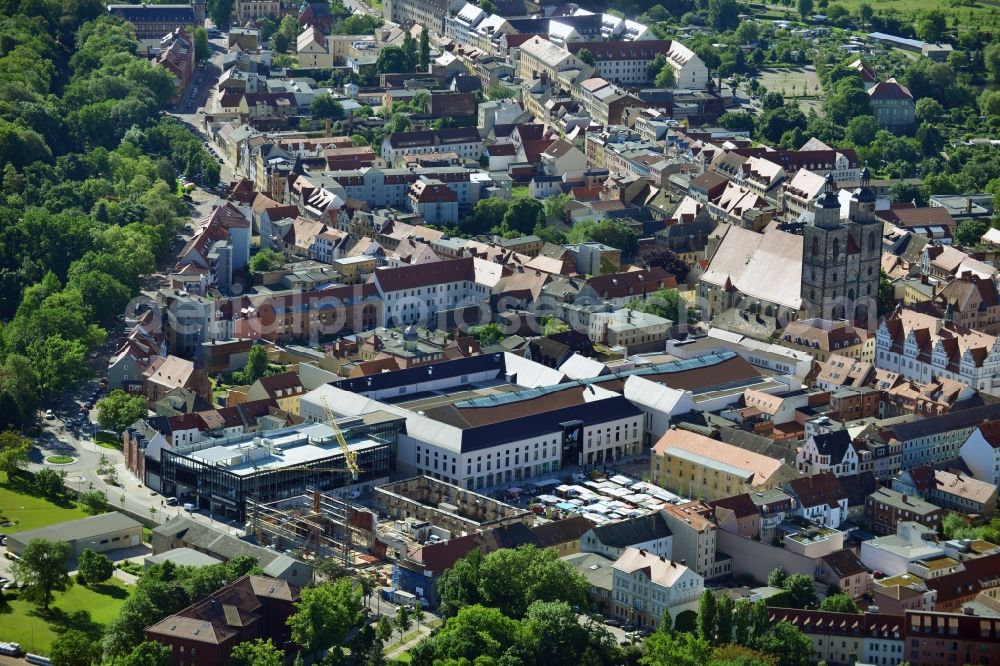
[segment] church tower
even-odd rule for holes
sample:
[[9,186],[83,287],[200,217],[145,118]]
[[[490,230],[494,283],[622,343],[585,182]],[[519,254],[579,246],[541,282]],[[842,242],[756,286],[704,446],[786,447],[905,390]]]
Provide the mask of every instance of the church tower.
[[855,318],[862,320],[867,318],[870,304],[877,303],[882,249],[882,224],[875,214],[876,195],[870,186],[870,171],[865,167],[861,173],[860,187],[853,192],[849,206],[849,229],[859,256],[858,268],[848,289],[847,295],[850,300],[856,301]]
[[840,222],[840,204],[832,174],[828,174],[822,192],[818,195],[814,207],[814,221],[805,226],[803,232],[803,253],[801,287],[801,296],[810,316],[836,319],[845,317],[846,312],[844,300],[847,290],[846,284],[849,279],[847,274],[850,237],[848,227]]

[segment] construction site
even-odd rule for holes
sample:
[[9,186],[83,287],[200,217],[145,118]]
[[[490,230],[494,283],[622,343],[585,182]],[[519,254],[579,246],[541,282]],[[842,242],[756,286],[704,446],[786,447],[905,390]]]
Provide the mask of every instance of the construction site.
[[304,494],[269,502],[259,502],[249,498],[247,507],[248,533],[254,535],[260,545],[272,548],[280,552],[293,551],[306,560],[319,560],[327,558],[339,558],[347,568],[365,568],[375,563],[385,556],[385,548],[377,538],[377,517],[372,511],[352,505],[351,501],[316,489]]

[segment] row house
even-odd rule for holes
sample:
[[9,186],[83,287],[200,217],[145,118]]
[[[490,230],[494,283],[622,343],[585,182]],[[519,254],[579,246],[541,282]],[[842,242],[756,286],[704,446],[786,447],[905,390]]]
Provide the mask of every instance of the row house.
[[482,151],[482,140],[477,127],[466,127],[462,128],[448,128],[432,131],[395,132],[385,138],[381,146],[381,156],[388,163],[393,164],[401,157],[431,153],[446,152],[455,152],[461,159],[478,160]]
[[902,471],[893,481],[892,488],[901,493],[915,494],[945,509],[959,512],[966,515],[990,516],[995,512],[997,501],[997,486],[990,482],[978,480],[958,470],[950,471],[935,469],[931,466],[923,465]]
[[368,167],[356,170],[331,171],[323,175],[341,188],[346,198],[364,201],[375,208],[391,207],[399,209],[407,207],[410,186],[422,177],[439,181],[445,184],[457,194],[459,207],[463,209],[474,205],[480,199],[480,182],[471,178],[475,170],[462,167],[429,167],[421,169],[390,169],[378,167]]
[[899,307],[883,320],[876,333],[876,366],[925,383],[941,375],[983,392],[995,394],[1000,390],[1000,344],[997,337],[956,325],[946,317],[944,320],[909,309]]
[[834,529],[839,528],[840,524],[848,519],[848,494],[834,474],[826,472],[791,480],[785,485],[785,490],[795,501],[795,513],[807,519]]
[[768,617],[772,623],[787,622],[797,627],[811,640],[813,649],[810,661],[844,665],[856,663],[862,663],[880,666],[899,666],[906,658],[904,629],[905,621],[903,617],[878,613],[853,614],[828,611],[770,608]]
[[418,323],[435,323],[437,314],[463,307],[472,306],[478,307],[489,295],[490,291],[486,285],[477,282],[476,261],[473,257],[454,260],[376,270],[372,281],[382,301],[382,319],[388,325],[406,326]]

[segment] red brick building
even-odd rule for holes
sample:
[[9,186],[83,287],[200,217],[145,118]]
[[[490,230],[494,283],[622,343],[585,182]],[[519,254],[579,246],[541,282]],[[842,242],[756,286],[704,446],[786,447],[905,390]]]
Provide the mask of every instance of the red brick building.
[[269,639],[281,650],[290,642],[290,630],[286,621],[294,612],[294,604],[299,598],[299,588],[282,580],[252,575],[243,577],[196,603],[147,628],[145,634],[147,639],[167,646],[171,649],[174,666],[205,664],[226,664],[233,648],[240,643],[258,638]]
[[979,665],[984,666],[1000,663],[1000,618],[926,611],[907,611],[904,627],[905,647],[904,658],[912,666],[953,666],[957,664]]

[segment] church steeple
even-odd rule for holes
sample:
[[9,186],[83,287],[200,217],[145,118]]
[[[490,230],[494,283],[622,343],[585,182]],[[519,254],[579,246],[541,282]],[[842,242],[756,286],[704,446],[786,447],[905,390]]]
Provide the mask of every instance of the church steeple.
[[823,188],[816,200],[815,205],[814,218],[816,226],[829,228],[834,227],[840,224],[840,203],[835,182],[831,173],[826,176]]

